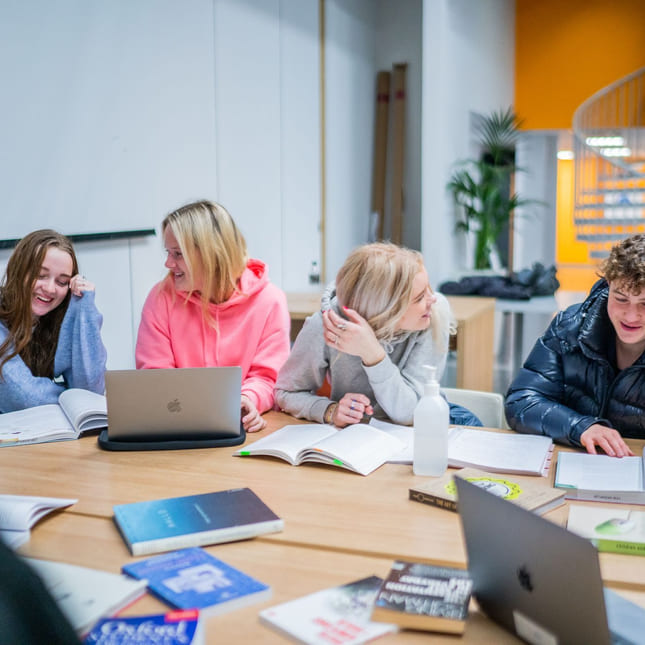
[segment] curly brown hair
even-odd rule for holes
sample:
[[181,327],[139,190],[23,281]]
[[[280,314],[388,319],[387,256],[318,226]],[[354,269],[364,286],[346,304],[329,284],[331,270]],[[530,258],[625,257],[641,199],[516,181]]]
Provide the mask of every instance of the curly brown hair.
[[645,290],[645,234],[637,234],[627,238],[612,248],[608,257],[601,265],[599,275],[609,283],[614,283],[633,294],[637,294]]
[[69,254],[72,259],[73,269],[72,275],[78,274],[78,264],[71,241],[67,237],[49,229],[41,229],[28,234],[19,241],[8,262],[3,280],[0,286],[0,321],[6,326],[8,333],[6,339],[0,346],[0,374],[5,363],[18,354],[34,375],[54,378],[54,361],[60,329],[70,298],[69,292],[64,301],[54,310],[41,317],[34,323],[31,306],[32,292],[46,254],[50,247],[56,247]]

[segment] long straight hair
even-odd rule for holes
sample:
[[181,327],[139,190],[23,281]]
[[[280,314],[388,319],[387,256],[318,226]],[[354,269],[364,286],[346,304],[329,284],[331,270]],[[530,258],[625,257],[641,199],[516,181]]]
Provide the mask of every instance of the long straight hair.
[[[423,257],[419,252],[389,243],[372,243],[358,247],[350,254],[337,274],[336,283],[336,291],[339,304],[355,310],[369,323],[378,339],[385,342],[391,341],[398,335],[397,324],[411,303],[414,277],[423,269]],[[433,337],[440,347],[443,338],[455,332],[455,324],[450,310],[436,303],[432,308],[431,327]]]
[[0,319],[8,329],[7,339],[0,345],[0,375],[5,364],[18,354],[34,375],[53,378],[54,374],[54,362],[61,325],[71,296],[69,291],[61,304],[53,310],[34,321],[32,310],[33,289],[48,250],[55,247],[69,254],[73,265],[72,275],[78,274],[78,263],[71,241],[66,237],[51,229],[41,229],[28,234],[19,241],[8,262],[5,274],[0,287]]

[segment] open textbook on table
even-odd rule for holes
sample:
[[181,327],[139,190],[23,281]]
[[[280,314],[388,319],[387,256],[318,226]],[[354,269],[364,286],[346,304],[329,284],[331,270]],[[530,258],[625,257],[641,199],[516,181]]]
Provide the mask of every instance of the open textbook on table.
[[[449,432],[448,465],[457,468],[467,467],[480,468],[490,472],[526,475],[547,475],[550,466],[554,446],[551,437],[520,434],[513,432],[497,432],[461,426],[452,426]],[[411,464],[413,460],[414,444],[413,428],[373,421],[378,426],[396,436],[406,444],[405,450],[388,461],[389,462]]]
[[252,443],[246,445],[234,453],[237,456],[269,456],[278,457],[294,465],[310,462],[317,462],[342,467],[366,476],[403,449],[406,445],[397,438],[370,425],[364,424],[349,425],[341,430],[332,425],[322,424],[300,424],[286,426]]
[[[288,425],[260,439],[246,445],[233,454],[237,456],[277,456],[293,465],[309,462],[317,462],[342,467],[364,475],[368,474],[386,462],[411,464],[413,457],[413,428],[372,419],[369,424],[354,424],[341,429],[325,424],[310,424]],[[548,472],[553,450],[553,443],[551,437],[494,432],[458,426],[451,428],[449,436],[449,465],[455,467],[471,466],[497,472],[531,475],[543,475]]]
[[645,504],[645,458],[637,456],[619,458],[597,454],[566,452],[559,452],[554,486],[565,490],[567,499],[639,504]]
[[48,404],[8,413],[0,414],[0,447],[76,439],[84,432],[107,427],[107,415],[106,400],[104,396],[87,390],[71,388],[61,393],[58,404]]

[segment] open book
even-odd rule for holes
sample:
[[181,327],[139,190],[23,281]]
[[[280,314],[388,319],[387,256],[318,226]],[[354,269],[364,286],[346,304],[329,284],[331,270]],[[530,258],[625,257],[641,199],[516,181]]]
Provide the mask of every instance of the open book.
[[[502,433],[454,425],[449,432],[448,465],[459,468],[464,467],[480,468],[492,472],[528,475],[547,475],[553,454],[553,440],[547,436],[518,434],[513,432]],[[411,464],[413,460],[414,444],[413,428],[372,420],[371,424],[396,437],[406,445],[403,451],[389,460],[389,462]]]
[[394,436],[367,424],[355,424],[339,429],[332,425],[322,424],[303,424],[286,426],[236,451],[235,456],[254,456],[258,455],[278,457],[295,466],[305,462],[317,462],[342,467],[363,475],[367,475],[404,449],[405,444]]
[[0,537],[9,547],[16,548],[29,539],[31,527],[45,515],[54,510],[76,504],[76,499],[55,498],[11,495],[0,495]]
[[636,456],[619,458],[599,454],[595,455],[586,453],[559,452],[554,486],[566,490],[565,498],[570,499],[637,504],[645,504],[645,457]]
[[0,415],[0,447],[76,439],[86,431],[107,427],[107,412],[105,396],[87,390],[70,388],[59,395],[59,403],[39,406]]
[[87,633],[97,620],[106,616],[111,616],[133,602],[146,592],[147,580],[135,580],[127,576],[65,563],[31,558],[25,558],[26,562],[36,571],[75,630],[81,635]]

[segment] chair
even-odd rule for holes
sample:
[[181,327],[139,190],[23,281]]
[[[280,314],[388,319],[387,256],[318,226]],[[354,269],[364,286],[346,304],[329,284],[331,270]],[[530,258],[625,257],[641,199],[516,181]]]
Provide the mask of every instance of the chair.
[[441,388],[441,390],[449,402],[465,407],[475,414],[481,421],[485,427],[500,428],[506,429],[509,427],[506,421],[504,413],[504,399],[502,395],[498,393],[456,388]]

